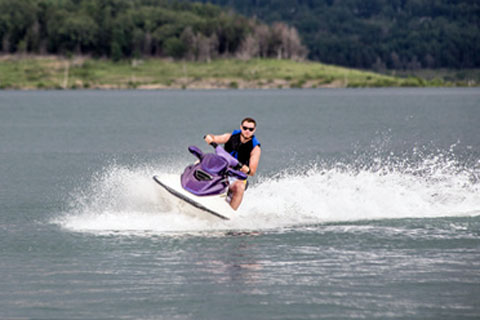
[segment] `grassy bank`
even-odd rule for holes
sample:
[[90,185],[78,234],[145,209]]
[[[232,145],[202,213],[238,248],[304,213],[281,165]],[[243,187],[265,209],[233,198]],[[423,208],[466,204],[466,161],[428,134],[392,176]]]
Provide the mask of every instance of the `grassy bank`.
[[389,71],[384,73],[391,76],[408,77],[415,77],[424,79],[428,81],[432,81],[436,79],[442,79],[443,82],[453,84],[457,86],[479,86],[480,82],[480,69],[418,69],[420,70],[400,71]]
[[174,61],[155,59],[138,60],[114,62],[109,60],[80,57],[67,58],[55,56],[2,56],[0,60],[0,89],[74,89],[89,88],[112,89],[132,88],[147,89],[181,89],[248,88],[308,88],[331,87],[383,87],[408,86],[412,87],[427,86],[452,86],[460,84],[437,79],[426,80],[418,77],[397,77],[327,65],[313,62],[296,62],[287,60],[259,59],[244,61],[229,59],[216,60],[209,63]]

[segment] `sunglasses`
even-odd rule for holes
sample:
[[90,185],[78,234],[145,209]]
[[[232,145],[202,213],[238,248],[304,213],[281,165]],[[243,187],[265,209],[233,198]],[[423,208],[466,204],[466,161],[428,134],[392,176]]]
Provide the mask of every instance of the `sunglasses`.
[[252,132],[256,129],[253,127],[248,127],[242,126],[242,129],[246,131],[247,130],[251,131]]

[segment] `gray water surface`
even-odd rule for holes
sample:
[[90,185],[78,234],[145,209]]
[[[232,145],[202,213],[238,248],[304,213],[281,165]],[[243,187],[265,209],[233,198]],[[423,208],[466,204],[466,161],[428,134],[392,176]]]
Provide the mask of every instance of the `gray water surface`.
[[[480,284],[480,89],[322,89],[318,90],[207,91],[0,91],[0,318],[59,319],[479,319]],[[165,209],[150,176],[159,173],[179,174],[193,158],[185,149],[192,144],[208,150],[201,137],[207,133],[219,134],[235,130],[244,116],[253,116],[258,122],[257,136],[263,145],[261,163],[236,220],[212,225]]]

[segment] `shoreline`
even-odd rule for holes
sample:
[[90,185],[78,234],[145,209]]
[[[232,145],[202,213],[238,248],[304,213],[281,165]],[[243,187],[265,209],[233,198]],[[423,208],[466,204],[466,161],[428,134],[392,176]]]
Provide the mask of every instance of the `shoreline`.
[[[290,60],[264,59],[241,60],[235,59],[219,59],[206,62],[177,61],[157,58],[124,60],[116,62],[106,59],[97,59],[85,56],[74,56],[70,58],[52,55],[43,56],[31,55],[2,55],[0,59],[0,89],[20,90],[69,89],[75,90],[90,89],[100,90],[127,89],[150,90],[209,90],[232,89],[300,89],[329,88],[365,88],[388,87],[479,87],[479,82],[469,79],[462,81],[448,81],[435,77],[428,79],[417,76],[395,76],[329,65],[311,61],[298,62]],[[473,70],[473,76],[477,76],[477,70]]]

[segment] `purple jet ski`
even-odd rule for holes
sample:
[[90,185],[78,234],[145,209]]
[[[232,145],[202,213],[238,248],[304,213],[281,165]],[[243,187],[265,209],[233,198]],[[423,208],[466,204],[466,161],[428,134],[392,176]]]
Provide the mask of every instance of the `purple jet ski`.
[[201,161],[187,167],[181,176],[181,184],[184,189],[198,196],[205,196],[218,195],[224,193],[228,187],[228,177],[234,177],[241,180],[247,179],[247,175],[238,170],[241,166],[238,161],[228,153],[220,146],[214,143],[211,144],[215,149],[215,153],[210,153],[204,154],[197,146],[191,146],[187,149]]
[[197,146],[191,146],[187,149],[200,160],[186,167],[180,179],[180,186],[165,183],[160,177],[154,175],[153,179],[171,194],[197,208],[212,214],[222,219],[229,219],[223,214],[221,214],[203,204],[202,198],[212,198],[226,193],[229,185],[228,177],[233,177],[237,179],[243,180],[247,179],[247,175],[239,170],[242,166],[237,159],[234,158],[221,147],[214,143],[210,143],[215,150],[215,153],[203,153]]

